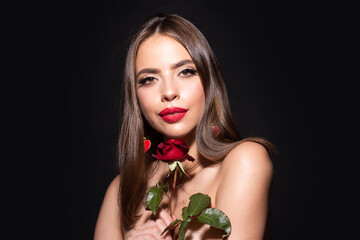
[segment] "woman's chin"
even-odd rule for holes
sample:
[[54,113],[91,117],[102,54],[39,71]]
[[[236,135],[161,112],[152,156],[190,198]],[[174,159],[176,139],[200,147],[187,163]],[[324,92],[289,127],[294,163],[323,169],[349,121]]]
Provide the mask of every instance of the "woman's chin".
[[166,139],[177,139],[192,140],[190,139],[194,138],[194,131],[190,130],[188,131],[180,130],[176,131],[171,131],[163,132],[162,134],[165,140]]
[[174,133],[172,134],[163,134],[164,139],[181,139],[186,138],[188,134],[184,133]]

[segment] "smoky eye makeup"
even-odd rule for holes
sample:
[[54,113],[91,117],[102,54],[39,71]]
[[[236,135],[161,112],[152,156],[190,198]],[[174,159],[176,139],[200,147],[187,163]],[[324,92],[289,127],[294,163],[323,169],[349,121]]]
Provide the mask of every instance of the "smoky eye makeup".
[[141,78],[136,82],[141,86],[145,85],[149,85],[149,84],[153,83],[156,78],[151,76],[146,76],[148,77]]
[[198,73],[196,69],[188,67],[184,69],[179,72],[179,75],[183,77],[190,77],[196,75],[198,74],[196,73]]
[[[185,67],[178,72],[178,76],[184,78],[190,78],[190,77],[198,75],[198,72],[195,67],[192,67],[188,66],[190,67]],[[140,88],[142,86],[147,86],[153,84],[157,79],[157,78],[150,75],[150,76],[141,77],[136,81]],[[143,71],[148,71],[150,70],[146,69],[141,71],[136,75],[140,75]],[[155,72],[158,73],[158,71]],[[154,71],[156,70],[151,70]]]

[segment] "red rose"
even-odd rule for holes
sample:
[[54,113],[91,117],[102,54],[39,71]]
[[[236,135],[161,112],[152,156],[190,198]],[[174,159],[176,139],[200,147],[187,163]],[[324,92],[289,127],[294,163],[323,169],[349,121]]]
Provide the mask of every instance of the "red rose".
[[153,154],[152,156],[157,159],[166,162],[183,161],[187,159],[191,161],[195,161],[193,160],[195,159],[188,154],[189,148],[185,143],[184,140],[180,139],[174,140],[176,139],[170,139],[161,143],[157,146],[157,155]]

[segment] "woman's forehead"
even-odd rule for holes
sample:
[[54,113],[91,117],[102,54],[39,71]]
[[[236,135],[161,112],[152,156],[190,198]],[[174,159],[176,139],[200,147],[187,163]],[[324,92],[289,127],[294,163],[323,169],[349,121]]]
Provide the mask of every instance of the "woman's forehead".
[[183,45],[173,38],[169,36],[161,34],[155,34],[144,40],[140,45],[138,49],[137,54],[135,61],[136,69],[137,72],[143,68],[164,67],[168,67],[180,61],[187,59],[192,59],[190,55]]

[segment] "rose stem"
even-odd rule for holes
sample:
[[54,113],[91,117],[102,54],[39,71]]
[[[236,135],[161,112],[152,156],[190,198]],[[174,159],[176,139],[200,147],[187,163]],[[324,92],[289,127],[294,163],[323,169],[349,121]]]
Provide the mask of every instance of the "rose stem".
[[172,189],[170,199],[170,214],[171,218],[173,216],[172,201],[174,193],[176,187],[177,171],[177,167],[178,169],[177,165],[175,168],[174,177]]

